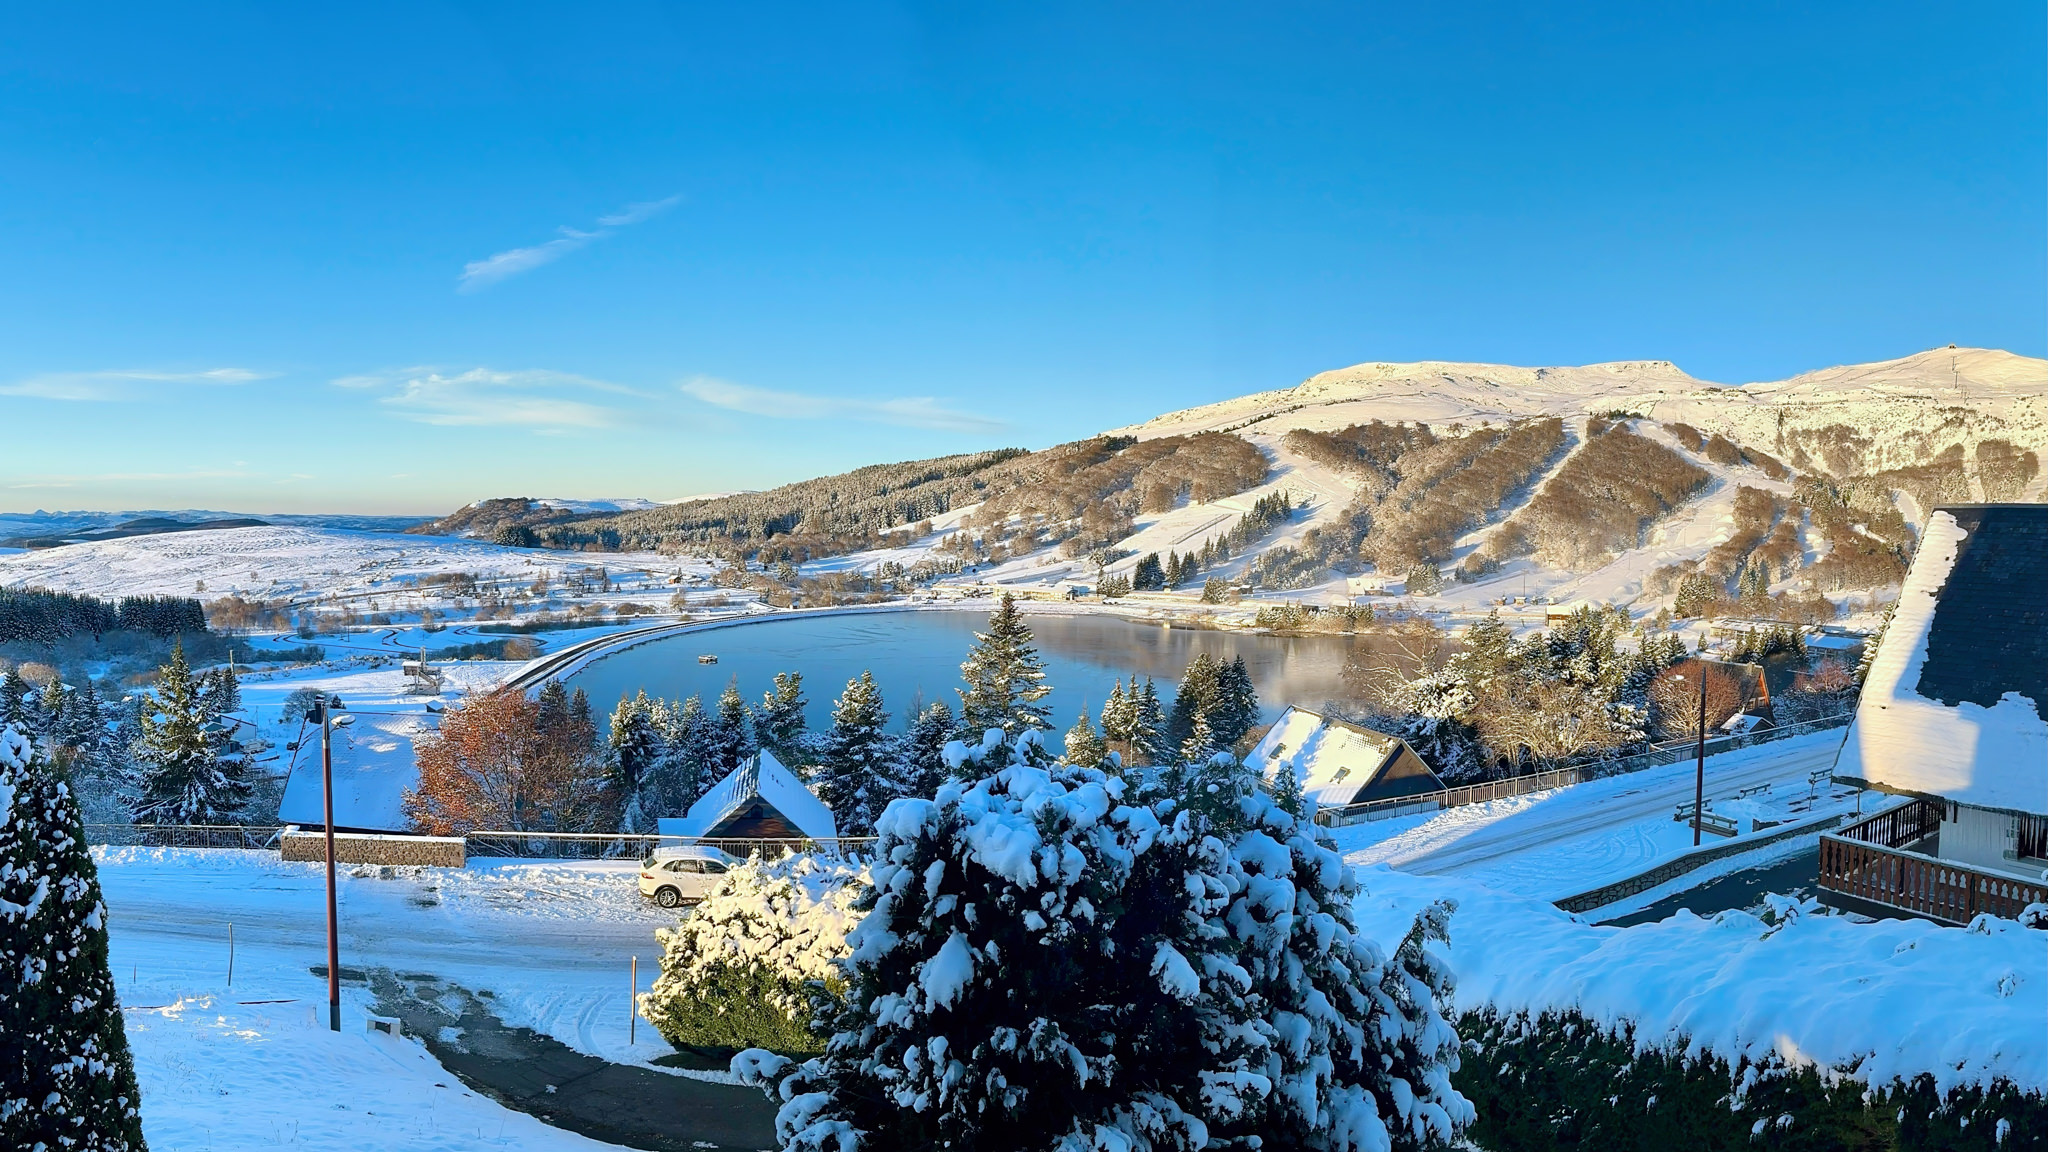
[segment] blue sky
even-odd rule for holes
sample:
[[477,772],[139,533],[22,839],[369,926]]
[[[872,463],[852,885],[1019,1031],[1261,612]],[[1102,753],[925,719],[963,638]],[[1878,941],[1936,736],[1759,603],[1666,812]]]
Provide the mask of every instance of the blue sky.
[[1101,6],[449,5],[413,0],[399,5],[48,6],[11,12],[0,66],[0,510],[200,506],[252,511],[439,511],[488,495],[672,496],[781,482],[865,463],[1009,444],[1035,447],[1363,360],[1449,359],[1552,364],[1653,357],[1732,383],[1955,343],[2048,351],[2048,90],[2041,5],[1221,5]]

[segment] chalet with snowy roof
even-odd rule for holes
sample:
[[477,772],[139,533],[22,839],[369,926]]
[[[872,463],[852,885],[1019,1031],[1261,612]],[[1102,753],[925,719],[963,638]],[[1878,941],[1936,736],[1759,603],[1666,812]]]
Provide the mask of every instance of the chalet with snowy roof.
[[1301,781],[1303,794],[1324,808],[1411,796],[1443,789],[1442,782],[1402,738],[1291,706],[1254,747],[1247,760],[1269,780],[1276,780],[1280,771],[1293,771]]
[[1890,625],[1871,664],[1855,718],[1835,768],[1836,781],[1914,798],[1822,839],[1821,888],[1851,904],[1859,900],[1962,924],[1982,911],[2012,917],[2030,902],[2048,902],[2048,504],[1943,506],[1932,512]]
[[659,819],[658,832],[663,837],[715,839],[796,839],[833,840],[839,837],[831,810],[771,753],[764,749],[713,787],[683,817]]

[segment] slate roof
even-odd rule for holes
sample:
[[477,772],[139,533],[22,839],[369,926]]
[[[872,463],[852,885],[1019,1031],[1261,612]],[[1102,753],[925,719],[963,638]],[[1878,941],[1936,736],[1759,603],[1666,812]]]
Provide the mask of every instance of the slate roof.
[[1947,505],[1933,510],[1892,620],[1874,659],[1836,771],[1837,777],[1891,790],[2014,812],[2048,815],[2048,504]]

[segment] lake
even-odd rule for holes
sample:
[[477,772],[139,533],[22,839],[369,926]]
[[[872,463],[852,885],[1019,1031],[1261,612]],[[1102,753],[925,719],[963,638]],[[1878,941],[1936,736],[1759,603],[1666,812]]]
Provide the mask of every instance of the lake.
[[[602,714],[638,689],[670,700],[700,695],[708,706],[735,676],[743,696],[755,703],[769,690],[776,672],[800,671],[809,702],[807,719],[814,730],[830,725],[832,704],[847,682],[867,669],[873,672],[899,730],[910,705],[943,699],[957,711],[961,664],[987,620],[987,612],[918,610],[776,619],[657,640],[598,659],[567,679],[570,688],[583,688]],[[1067,729],[1084,703],[1094,718],[1118,677],[1152,677],[1166,705],[1187,664],[1201,651],[1221,661],[1242,655],[1260,696],[1263,720],[1272,720],[1288,703],[1313,708],[1343,696],[1342,671],[1355,640],[1347,636],[1321,635],[1293,637],[1162,627],[1108,615],[1027,615],[1053,691],[1046,698],[1055,732]],[[717,665],[699,664],[699,654],[716,654]]]

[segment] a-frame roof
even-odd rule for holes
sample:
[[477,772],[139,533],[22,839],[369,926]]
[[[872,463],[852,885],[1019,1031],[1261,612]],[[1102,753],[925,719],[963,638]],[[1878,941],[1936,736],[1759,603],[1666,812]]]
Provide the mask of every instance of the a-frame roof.
[[702,837],[757,798],[765,801],[788,821],[801,835],[815,839],[834,839],[838,835],[834,818],[828,807],[769,752],[764,749],[713,787],[692,806],[684,818],[659,820],[660,834],[668,836]]

